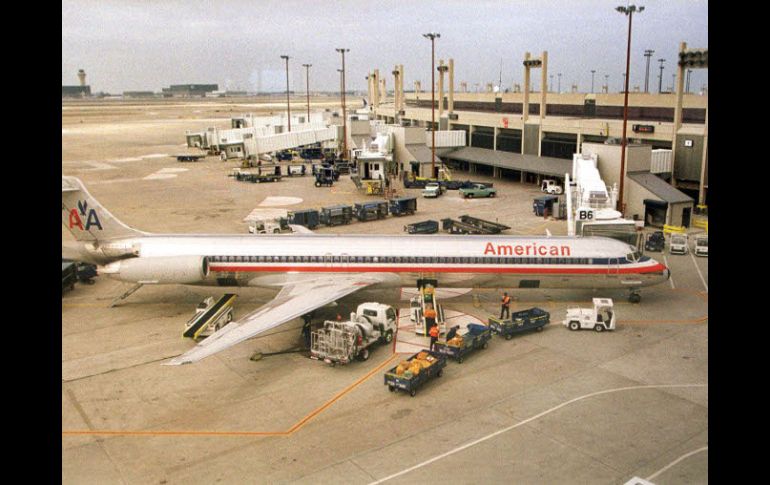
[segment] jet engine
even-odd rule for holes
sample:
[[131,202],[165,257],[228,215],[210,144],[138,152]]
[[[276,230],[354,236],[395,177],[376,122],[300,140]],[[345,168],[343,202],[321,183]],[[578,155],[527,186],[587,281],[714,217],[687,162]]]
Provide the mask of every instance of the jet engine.
[[125,259],[111,263],[99,268],[99,273],[122,281],[146,284],[193,284],[202,282],[209,273],[209,265],[206,257],[198,256],[171,256],[167,257],[145,257]]

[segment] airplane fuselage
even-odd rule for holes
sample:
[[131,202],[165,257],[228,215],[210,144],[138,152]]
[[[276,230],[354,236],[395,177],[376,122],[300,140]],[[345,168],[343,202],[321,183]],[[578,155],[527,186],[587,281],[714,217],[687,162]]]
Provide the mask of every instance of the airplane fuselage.
[[[299,235],[151,235],[127,240],[125,245],[137,248],[139,257],[122,260],[106,265],[101,271],[123,281],[223,286],[279,286],[289,281],[325,274],[380,273],[383,286],[414,286],[419,279],[435,279],[440,287],[547,288],[638,288],[664,282],[669,276],[669,270],[657,261],[641,255],[629,244],[606,238],[495,236],[467,236]],[[151,272],[165,266],[168,272],[158,279]]]

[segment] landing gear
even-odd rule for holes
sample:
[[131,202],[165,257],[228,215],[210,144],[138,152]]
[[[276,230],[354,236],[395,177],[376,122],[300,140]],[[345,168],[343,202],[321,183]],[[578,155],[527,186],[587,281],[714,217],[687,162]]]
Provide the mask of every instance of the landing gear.
[[634,303],[639,303],[641,300],[641,296],[639,292],[637,291],[631,291],[629,295],[629,302]]

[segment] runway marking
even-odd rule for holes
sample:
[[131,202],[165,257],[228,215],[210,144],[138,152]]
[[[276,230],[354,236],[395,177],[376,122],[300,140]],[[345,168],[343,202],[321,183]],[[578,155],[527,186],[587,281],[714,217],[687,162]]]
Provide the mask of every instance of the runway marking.
[[691,456],[701,452],[708,450],[708,445],[704,447],[700,448],[690,452],[683,455],[664,467],[648,477],[646,480],[651,481],[660,474],[678,463],[683,460]]
[[557,410],[576,402],[595,396],[612,393],[632,390],[666,388],[699,387],[708,387],[708,384],[664,384],[662,385],[652,385],[632,386],[610,389],[587,394],[570,400],[549,409],[529,418],[460,446],[403,470],[378,480],[369,483],[369,485],[375,485],[398,477],[464,450],[511,430],[540,418]]
[[[672,289],[675,289],[674,280],[670,273],[669,276],[669,282],[671,286]],[[667,259],[665,255],[663,255],[664,263],[667,268],[670,268]]]
[[695,266],[697,272],[707,292],[708,292],[708,287],[704,278],[697,264],[697,262],[693,252],[689,252]]
[[395,353],[378,366],[338,393],[325,403],[309,413],[288,429],[284,431],[209,431],[187,430],[62,430],[62,435],[67,436],[98,435],[123,436],[289,436],[300,429],[316,416],[325,410],[345,395],[364,382],[400,355]]

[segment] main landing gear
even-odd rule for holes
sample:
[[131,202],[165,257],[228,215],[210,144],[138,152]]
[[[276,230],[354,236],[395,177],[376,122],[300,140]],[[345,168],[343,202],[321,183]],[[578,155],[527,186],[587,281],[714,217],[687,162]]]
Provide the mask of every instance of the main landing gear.
[[630,303],[639,303],[641,300],[641,296],[638,290],[631,290],[629,294],[629,295],[628,299]]

